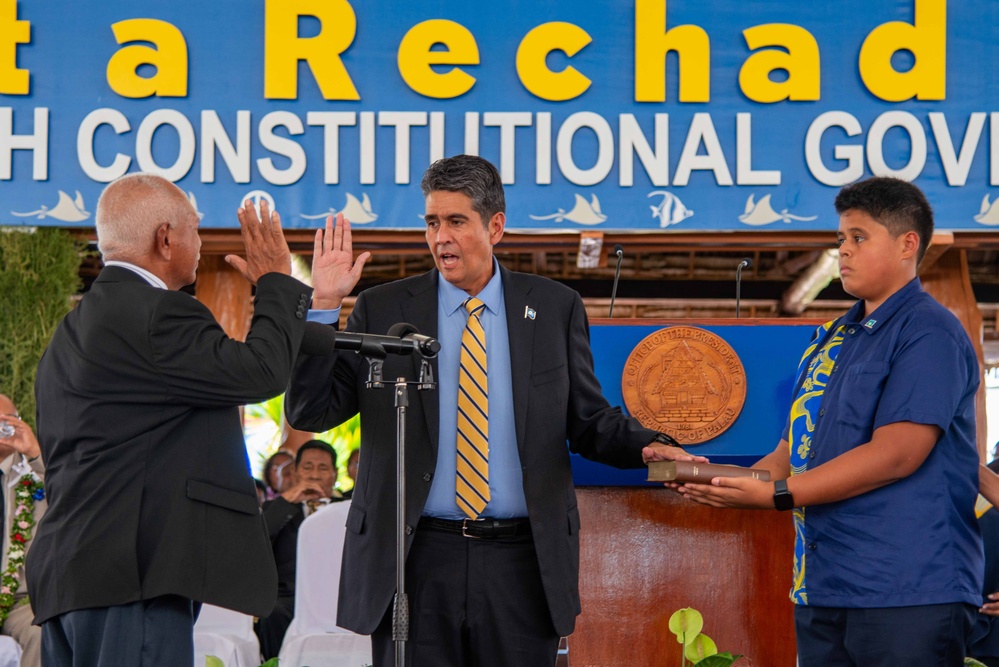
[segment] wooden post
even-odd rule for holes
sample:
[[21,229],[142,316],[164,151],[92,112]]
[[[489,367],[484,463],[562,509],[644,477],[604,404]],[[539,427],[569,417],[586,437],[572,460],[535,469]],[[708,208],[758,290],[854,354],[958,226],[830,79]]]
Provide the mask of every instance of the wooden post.
[[241,274],[226,263],[222,255],[203,255],[200,260],[195,288],[196,298],[208,307],[225,331],[230,337],[241,341],[245,339],[252,316],[252,304],[251,287]]
[[983,341],[984,335],[983,320],[971,286],[966,253],[964,249],[951,248],[940,255],[930,268],[921,274],[920,279],[926,291],[958,317],[968,334],[974,347],[979,364],[981,382],[976,401],[978,448],[982,461],[986,460],[987,446],[987,423]]

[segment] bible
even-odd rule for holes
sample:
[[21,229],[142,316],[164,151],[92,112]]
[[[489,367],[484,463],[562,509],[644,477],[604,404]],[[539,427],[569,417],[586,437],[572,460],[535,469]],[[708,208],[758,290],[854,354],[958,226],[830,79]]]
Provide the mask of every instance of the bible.
[[690,461],[652,461],[648,464],[648,476],[647,481],[656,482],[663,482],[672,481],[680,483],[691,482],[708,484],[713,477],[751,477],[764,481],[770,481],[770,474],[767,470],[722,464],[701,463]]

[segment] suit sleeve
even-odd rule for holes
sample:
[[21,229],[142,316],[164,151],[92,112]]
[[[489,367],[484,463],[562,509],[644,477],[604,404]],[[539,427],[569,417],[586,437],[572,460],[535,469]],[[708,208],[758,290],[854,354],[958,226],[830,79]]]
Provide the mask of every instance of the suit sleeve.
[[[297,429],[312,432],[322,432],[335,427],[353,417],[359,411],[358,396],[358,377],[362,370],[363,357],[354,352],[334,351],[326,356],[312,356],[301,354],[295,362],[290,385],[285,398],[286,417],[290,425]],[[347,323],[346,330],[362,334],[367,331],[366,302],[363,292],[358,297]]]
[[195,299],[181,292],[168,292],[157,306],[150,322],[150,345],[155,366],[172,396],[183,403],[205,407],[225,407],[265,400],[281,393],[287,385],[304,330],[305,314],[311,292],[307,286],[288,276],[272,273],[261,277],[258,282],[252,322],[245,343],[229,338],[208,309]]
[[279,534],[295,515],[299,508],[298,506],[290,503],[280,496],[264,504],[262,508],[263,517],[267,527],[270,539],[272,543],[276,540]]
[[604,397],[598,380],[595,374],[592,353],[590,346],[588,324],[583,303],[578,294],[574,293],[568,320],[568,352],[570,387],[567,421],[568,429],[567,437],[572,451],[592,460],[622,468],[638,468],[643,465],[642,450],[658,432],[643,427],[636,419],[626,416],[619,407],[611,406]]

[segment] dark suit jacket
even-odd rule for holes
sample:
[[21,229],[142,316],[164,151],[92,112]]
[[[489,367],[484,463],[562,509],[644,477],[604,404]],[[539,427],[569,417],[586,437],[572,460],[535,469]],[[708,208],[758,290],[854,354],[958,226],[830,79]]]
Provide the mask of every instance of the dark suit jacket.
[[48,512],[39,524],[26,565],[29,590],[37,624],[71,610],[119,605],[170,593],[264,617],[275,601],[276,571],[250,471],[237,406],[276,395],[285,388],[301,338],[311,290],[297,280],[278,274],[267,274],[258,281],[252,324],[245,343],[229,339],[206,307],[186,293],[154,288],[133,272],[121,267],[106,267],[75,309],[60,324],[39,364],[36,385],[38,437],[47,471]]
[[[587,457],[621,467],[641,467],[641,450],[656,434],[605,401],[594,373],[585,311],[579,295],[567,287],[537,276],[502,270],[513,376],[513,408],[527,504],[546,597],[557,633],[570,635],[580,608],[578,592],[579,518],[570,465],[569,448]],[[356,353],[344,352],[325,357],[299,357],[286,400],[288,419],[296,428],[321,431],[361,412],[361,441],[360,469],[348,516],[338,608],[338,624],[359,633],[370,634],[382,618],[395,591],[395,408],[391,381],[400,375],[415,380],[419,361],[409,357],[390,357],[385,363],[386,390],[365,389],[368,364]],[[426,335],[437,336],[437,271],[366,290],[359,296],[346,327],[350,331],[383,334],[396,322],[410,322]],[[406,440],[408,550],[429,492],[437,460],[439,403],[436,390],[421,392],[410,392]],[[525,316],[527,306],[536,312],[535,320]]]

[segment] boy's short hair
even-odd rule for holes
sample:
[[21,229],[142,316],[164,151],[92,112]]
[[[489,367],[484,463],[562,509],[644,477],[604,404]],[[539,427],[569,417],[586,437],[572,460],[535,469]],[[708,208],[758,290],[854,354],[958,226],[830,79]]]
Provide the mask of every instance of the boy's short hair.
[[877,222],[887,228],[893,238],[910,231],[916,232],[921,240],[917,255],[917,265],[925,254],[933,233],[934,225],[932,208],[921,190],[913,184],[896,178],[886,177],[873,177],[842,188],[835,200],[836,213],[842,214],[849,210],[857,210],[868,214]]

